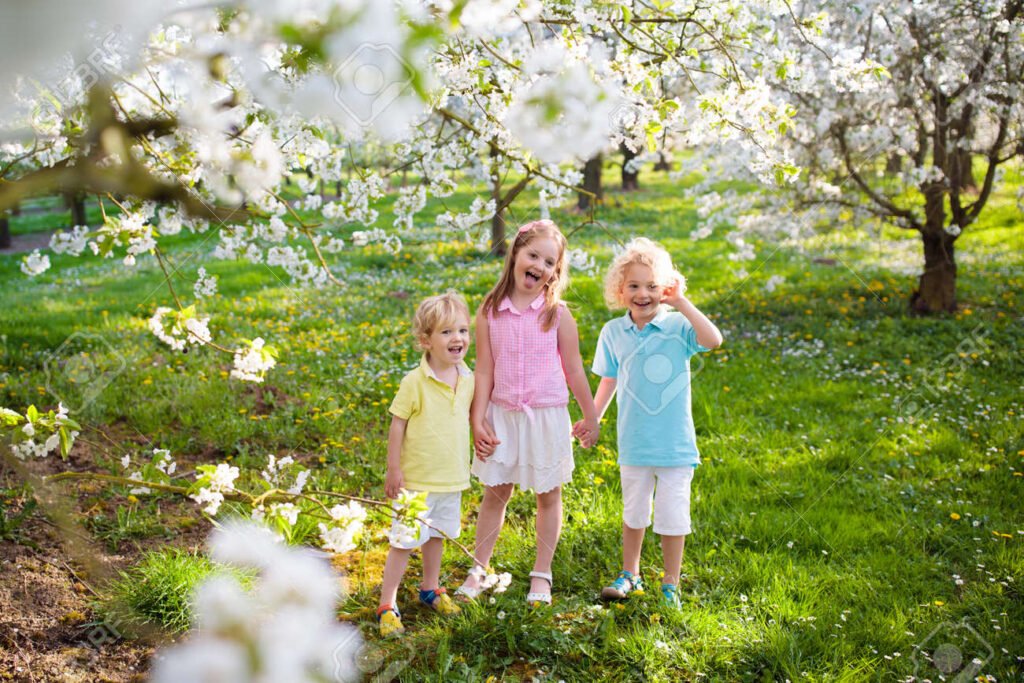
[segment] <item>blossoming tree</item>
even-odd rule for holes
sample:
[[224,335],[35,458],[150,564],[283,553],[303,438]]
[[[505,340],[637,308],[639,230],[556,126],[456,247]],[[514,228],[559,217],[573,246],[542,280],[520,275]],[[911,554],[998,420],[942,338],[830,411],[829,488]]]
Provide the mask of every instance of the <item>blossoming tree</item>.
[[[775,211],[766,211],[763,203],[740,225],[775,239],[815,223],[838,229],[862,222],[892,225],[920,234],[924,267],[909,304],[922,314],[956,309],[956,273],[955,244],[960,234],[975,223],[1001,180],[1003,166],[1024,154],[1024,4],[1015,0],[968,2],[862,0],[855,3],[820,2],[799,5],[800,14],[766,26],[765,33],[774,37],[768,57],[778,66],[770,82],[793,110],[792,130],[782,143],[802,173],[793,176],[787,201],[770,201]],[[744,169],[729,167],[730,177]]]
[[[726,140],[748,149],[751,168],[770,177],[792,166],[774,148],[789,112],[772,104],[759,73],[772,66],[735,55],[746,50],[761,19],[752,6],[723,0],[692,7],[584,1],[544,6],[533,0],[471,0],[464,2],[236,2],[218,8],[184,4],[171,10],[136,13],[116,0],[66,14],[83,21],[87,31],[55,31],[46,51],[14,37],[33,33],[61,14],[61,0],[48,0],[28,8],[7,9],[12,70],[0,84],[14,92],[3,115],[10,141],[0,146],[0,214],[26,196],[59,189],[117,202],[122,210],[97,228],[80,226],[54,237],[53,252],[120,257],[127,265],[150,255],[167,271],[163,240],[182,231],[218,231],[219,243],[208,257],[278,265],[296,282],[317,286],[335,281],[326,255],[375,242],[397,252],[429,199],[450,197],[461,178],[476,179],[491,188],[463,214],[444,213],[437,219],[437,239],[463,234],[499,252],[504,248],[504,213],[531,182],[538,188],[543,208],[579,189],[579,165],[601,151],[624,145],[635,151],[653,148],[661,131],[673,130],[693,141]],[[190,344],[214,346],[236,355],[236,377],[258,380],[273,363],[273,349],[259,341],[219,346],[210,333],[201,298],[215,293],[215,282],[197,273],[194,303],[170,287],[174,307],[157,309],[149,325],[157,337],[178,349]],[[378,205],[387,192],[389,175],[411,169],[418,181],[399,190],[392,224],[382,227]],[[383,143],[396,161],[384,168],[365,166],[358,151]],[[25,257],[21,268],[32,276],[48,269],[49,257],[39,251]],[[671,85],[684,80],[695,88],[694,96],[682,102]],[[293,178],[301,197],[285,200],[284,184]],[[338,189],[331,199],[320,190],[324,184]]]

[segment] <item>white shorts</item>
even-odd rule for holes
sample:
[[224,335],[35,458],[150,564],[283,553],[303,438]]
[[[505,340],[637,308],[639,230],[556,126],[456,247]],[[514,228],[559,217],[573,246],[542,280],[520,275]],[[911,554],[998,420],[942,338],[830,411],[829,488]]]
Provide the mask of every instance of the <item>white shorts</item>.
[[628,528],[639,529],[650,526],[653,500],[654,532],[660,535],[673,536],[688,535],[691,531],[690,502],[691,484],[694,474],[694,466],[662,467],[620,465],[620,471],[624,505],[623,522]]
[[[414,549],[420,547],[432,538],[445,538],[438,530],[443,531],[450,538],[458,538],[461,531],[461,491],[453,492],[428,492],[426,499],[428,509],[422,515],[436,530],[420,522],[420,536],[411,543],[399,545],[392,543],[392,547],[404,549]],[[397,525],[397,520],[392,526],[393,531]]]

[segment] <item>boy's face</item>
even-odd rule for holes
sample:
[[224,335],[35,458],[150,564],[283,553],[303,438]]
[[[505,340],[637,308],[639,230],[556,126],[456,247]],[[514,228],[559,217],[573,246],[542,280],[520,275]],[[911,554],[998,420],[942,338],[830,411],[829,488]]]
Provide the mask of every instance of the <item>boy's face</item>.
[[469,322],[467,317],[464,313],[458,312],[453,320],[445,322],[437,327],[426,339],[423,345],[432,360],[449,365],[455,365],[462,361],[466,355],[470,343]]
[[620,293],[621,301],[628,309],[634,322],[648,322],[657,314],[663,296],[664,286],[656,282],[653,270],[648,266],[642,264],[634,263],[626,267]]

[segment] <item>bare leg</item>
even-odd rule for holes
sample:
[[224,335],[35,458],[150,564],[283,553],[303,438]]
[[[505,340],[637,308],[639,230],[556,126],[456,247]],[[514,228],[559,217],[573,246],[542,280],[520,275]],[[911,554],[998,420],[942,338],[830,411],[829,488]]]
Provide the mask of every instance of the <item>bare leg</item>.
[[623,524],[623,569],[638,577],[640,571],[640,560],[645,533],[646,529],[642,527],[635,529]]
[[436,590],[439,586],[441,565],[444,543],[444,538],[432,537],[421,547],[423,571],[423,578],[420,586],[421,590]]
[[[533,571],[550,572],[554,553],[558,543],[562,527],[562,510],[561,487],[537,495],[537,512],[535,520],[537,552]],[[547,581],[534,577],[531,581],[530,592],[546,592],[551,588]]]
[[385,565],[379,606],[389,605],[396,607],[397,592],[399,587],[412,551],[391,547],[388,554]]
[[[492,487],[486,487],[478,515],[474,555],[477,564],[485,567],[489,564],[497,538],[503,526],[506,508],[514,488],[514,484],[505,484]],[[469,576],[464,584],[468,588],[475,588],[480,582],[479,577]]]
[[673,536],[662,535],[661,539],[664,568],[664,576],[661,583],[667,584],[678,585],[680,576],[681,566],[684,548],[685,535]]

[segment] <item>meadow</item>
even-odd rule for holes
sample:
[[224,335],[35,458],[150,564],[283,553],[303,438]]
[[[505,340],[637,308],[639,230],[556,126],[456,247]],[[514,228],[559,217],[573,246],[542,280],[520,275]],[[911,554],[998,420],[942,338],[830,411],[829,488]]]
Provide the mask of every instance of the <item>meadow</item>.
[[[896,231],[824,233],[803,242],[760,245],[756,261],[733,262],[723,234],[693,242],[696,212],[666,175],[643,174],[640,193],[609,192],[596,224],[563,210],[552,216],[599,265],[593,273],[574,273],[567,299],[579,324],[584,361],[589,366],[600,327],[615,314],[602,304],[601,277],[615,245],[639,233],[664,243],[689,281],[689,297],[723,330],[725,344],[694,363],[693,409],[703,461],[694,481],[694,532],[686,542],[681,613],[665,612],[654,590],[619,605],[601,605],[597,593],[619,570],[621,503],[615,452],[615,414],[610,409],[595,449],[577,449],[574,482],[565,489],[565,528],[555,560],[554,606],[531,610],[523,602],[532,561],[532,495],[515,495],[493,565],[515,577],[509,590],[445,620],[415,606],[416,562],[400,594],[408,634],[400,640],[380,642],[372,616],[387,544],[379,530],[365,536],[358,550],[332,559],[346,573],[349,590],[338,617],[357,624],[369,642],[363,671],[378,680],[555,681],[795,680],[838,681],[931,679],[965,670],[1000,682],[1024,677],[1024,457],[1021,287],[1024,282],[1024,235],[1011,181],[978,227],[964,233],[958,244],[960,312],[953,316],[911,317],[906,305],[921,259],[914,236]],[[16,256],[0,256],[0,406],[54,406],[61,396],[85,428],[68,464],[49,462],[46,470],[114,471],[117,459],[167,447],[185,467],[227,460],[254,479],[270,454],[290,456],[314,469],[315,487],[382,499],[389,402],[401,378],[419,359],[409,332],[414,304],[427,295],[455,287],[475,306],[496,280],[501,263],[468,242],[443,239],[430,220],[446,208],[430,204],[397,257],[378,247],[350,247],[333,261],[344,287],[295,288],[279,268],[231,262],[202,262],[219,280],[220,296],[205,305],[219,343],[262,336],[280,350],[280,362],[261,386],[229,380],[231,357],[206,348],[174,353],[146,329],[154,308],[172,301],[153,257],[130,269],[116,260],[51,256],[55,267],[33,281],[20,275]],[[167,494],[131,496],[125,487],[82,484],[61,487],[95,553],[117,554],[129,580],[89,581],[75,626],[83,628],[117,612],[166,630],[112,645],[141,652],[188,624],[187,587],[210,570],[197,550],[209,525],[195,506]],[[32,542],[50,499],[17,520],[31,496],[7,465],[3,471],[4,551]],[[213,251],[213,232],[176,237],[169,255],[178,291],[190,292],[199,255]],[[449,544],[445,561],[446,583],[453,589],[469,569],[467,558]],[[641,565],[646,580],[656,586],[661,550],[649,534]],[[466,497],[462,542],[470,543],[481,489],[476,483]],[[940,642],[954,644],[960,660],[931,661],[922,654]],[[511,224],[536,216],[536,197],[527,194],[514,208]],[[475,195],[464,186],[448,204],[467,207]],[[316,540],[311,528],[297,531],[295,542]],[[17,649],[59,647],[28,640]]]

